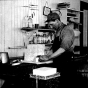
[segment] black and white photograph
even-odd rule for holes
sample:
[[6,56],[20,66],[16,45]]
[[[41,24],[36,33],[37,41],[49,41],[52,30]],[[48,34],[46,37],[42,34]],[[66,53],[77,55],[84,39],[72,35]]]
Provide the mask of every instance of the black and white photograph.
[[88,6],[88,0],[0,0],[0,88],[88,88]]

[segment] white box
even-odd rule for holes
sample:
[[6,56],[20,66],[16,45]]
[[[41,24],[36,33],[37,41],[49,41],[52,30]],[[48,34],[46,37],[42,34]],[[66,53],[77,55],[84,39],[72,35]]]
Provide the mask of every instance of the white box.
[[57,68],[47,67],[43,67],[39,68],[33,69],[33,75],[43,76],[47,76],[51,75],[56,74],[57,70]]
[[27,50],[25,50],[25,53],[24,60],[30,62],[31,60],[32,62],[34,58],[39,55],[44,55],[45,45],[46,44],[30,44],[27,46]]

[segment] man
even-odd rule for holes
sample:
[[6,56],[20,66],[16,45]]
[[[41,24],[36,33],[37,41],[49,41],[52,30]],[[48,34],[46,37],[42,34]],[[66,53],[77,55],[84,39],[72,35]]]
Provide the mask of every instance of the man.
[[[51,28],[55,30],[56,30],[55,38],[53,43],[51,51],[52,49],[53,53],[43,56],[40,57],[39,61],[42,61],[53,60],[54,63],[53,63],[52,67],[56,67],[58,72],[60,72],[62,77],[62,80],[64,80],[64,84],[67,80],[68,78],[68,76],[71,77],[70,75],[74,74],[73,73],[73,69],[74,67],[71,62],[72,57],[73,53],[73,48],[72,46],[74,42],[75,37],[74,33],[73,28],[72,29],[73,24],[69,24],[67,25],[62,22],[61,21],[61,20],[58,14],[56,13],[50,13],[47,17],[47,21],[46,21],[48,24],[50,29]],[[67,86],[69,83],[68,81],[68,83]]]
[[71,25],[66,25],[62,22],[61,21],[59,15],[56,13],[50,13],[47,17],[47,21],[45,22],[48,22],[49,27],[55,30],[56,30],[55,38],[52,46],[53,54],[50,55],[49,53],[47,56],[42,56],[40,59],[40,61],[45,61],[53,59],[54,61],[57,57],[59,61],[60,57],[62,58],[63,57],[62,61],[64,59],[66,61],[68,61],[69,58],[70,60],[73,52],[72,46],[74,41],[75,35],[74,37],[74,32],[71,26],[73,25],[69,24]]

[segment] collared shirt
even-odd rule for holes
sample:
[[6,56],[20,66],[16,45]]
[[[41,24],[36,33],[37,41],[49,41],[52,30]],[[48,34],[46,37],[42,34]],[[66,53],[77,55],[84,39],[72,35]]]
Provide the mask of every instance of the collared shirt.
[[73,28],[72,30],[71,25],[66,25],[62,24],[60,28],[56,38],[55,39],[54,43],[53,44],[53,48],[55,52],[58,48],[62,47],[60,48],[62,48],[68,51],[72,51],[72,46],[74,42],[74,38],[75,39]]

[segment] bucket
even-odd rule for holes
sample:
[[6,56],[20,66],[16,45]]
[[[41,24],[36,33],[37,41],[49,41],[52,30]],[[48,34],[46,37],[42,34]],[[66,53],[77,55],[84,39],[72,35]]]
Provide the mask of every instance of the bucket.
[[9,58],[8,53],[9,52],[0,52],[0,59],[3,64],[8,63]]

